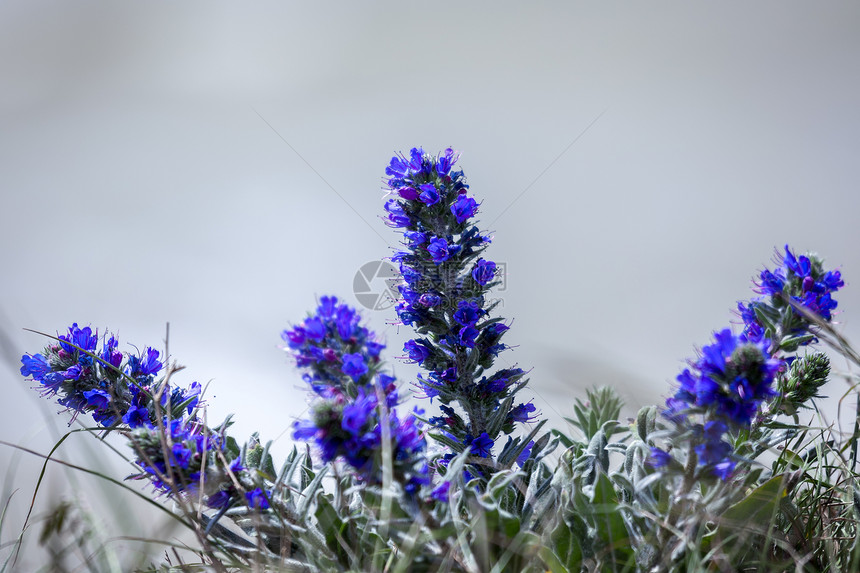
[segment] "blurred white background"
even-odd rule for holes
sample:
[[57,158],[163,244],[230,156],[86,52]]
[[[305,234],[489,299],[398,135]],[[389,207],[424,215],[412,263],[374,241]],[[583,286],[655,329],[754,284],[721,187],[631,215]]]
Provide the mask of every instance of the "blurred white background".
[[[4,358],[0,439],[46,453],[66,428],[67,415],[28,387],[16,370],[21,353],[39,351],[46,340],[21,329],[61,332],[73,321],[119,332],[122,342],[161,347],[169,321],[171,355],[187,368],[178,381],[209,383],[210,420],[235,412],[234,435],[241,439],[258,429],[280,457],[290,449],[289,427],[306,406],[301,380],[279,348],[281,329],[303,318],[319,296],[332,293],[354,304],[353,277],[362,264],[390,255],[398,237],[381,222],[383,170],[393,152],[419,145],[434,152],[453,145],[481,207],[481,225],[496,236],[487,256],[508,266],[501,314],[513,321],[502,363],[530,368],[535,404],[557,425],[589,384],[614,384],[636,406],[662,400],[684,360],[729,320],[736,301],[750,296],[750,280],[782,244],[820,252],[847,280],[837,318],[848,337],[860,341],[860,253],[857,244],[860,96],[860,5],[854,2],[588,3],[512,3],[32,2],[6,0],[0,6],[0,292]],[[127,496],[85,475],[49,467],[49,490],[37,500],[36,513],[64,496],[126,515],[122,526],[104,525],[114,535],[150,534],[162,522],[139,519]],[[0,542],[11,541],[20,529],[41,461],[1,448],[4,500],[16,489]],[[366,312],[368,325],[387,338],[389,359],[404,384],[417,370],[395,360],[409,334],[388,311]],[[97,456],[116,478],[130,471],[88,436],[74,434],[60,449],[59,458],[90,465]],[[37,563],[41,555],[31,544],[21,563]],[[848,387],[837,382],[827,392],[837,399]]]

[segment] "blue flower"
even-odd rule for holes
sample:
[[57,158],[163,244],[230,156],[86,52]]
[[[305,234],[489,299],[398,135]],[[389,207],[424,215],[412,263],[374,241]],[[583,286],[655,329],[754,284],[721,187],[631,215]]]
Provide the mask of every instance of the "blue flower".
[[526,423],[534,420],[535,416],[530,415],[536,412],[536,407],[531,403],[523,403],[525,404],[520,404],[512,409],[509,416],[514,422]]
[[246,499],[249,507],[259,509],[268,509],[270,506],[268,498],[271,496],[271,491],[267,490],[265,491],[259,488],[255,488],[245,494]]
[[[305,333],[314,330],[325,334],[320,338],[293,336],[289,330],[283,335],[299,365],[310,369],[304,377],[318,397],[311,403],[312,419],[295,422],[293,435],[297,440],[314,440],[325,463],[341,458],[352,466],[362,480],[378,483],[381,479],[382,432],[380,425],[385,418],[389,421],[393,448],[395,474],[407,491],[415,492],[427,479],[423,460],[419,454],[425,447],[424,438],[414,418],[399,420],[395,411],[398,395],[394,377],[374,369],[373,376],[365,376],[377,362],[384,345],[373,340],[373,333],[360,325],[360,315],[348,305],[338,304],[334,297],[324,297],[316,314],[294,329]],[[384,404],[379,404],[380,396],[384,397]]]
[[112,334],[108,340],[104,345],[100,358],[113,367],[118,369],[122,363],[123,358],[123,354],[117,351],[118,342]]
[[404,345],[404,349],[408,354],[410,360],[417,363],[423,363],[428,357],[432,355],[432,349],[426,340],[420,339],[406,341]]
[[436,237],[432,239],[427,247],[427,250],[431,257],[434,263],[439,264],[447,260],[451,255],[451,253],[447,241],[443,238]]
[[464,222],[475,214],[478,208],[478,203],[473,199],[464,195],[460,195],[458,199],[451,206],[451,211],[458,223],[462,224]]
[[83,328],[79,328],[77,323],[74,323],[69,329],[69,334],[59,336],[60,343],[60,347],[67,352],[71,354],[78,352],[78,349],[88,352],[94,351],[98,342],[98,334],[93,332],[89,326]]
[[83,396],[87,401],[88,405],[92,406],[97,409],[104,409],[108,407],[111,400],[111,396],[103,390],[95,389],[83,392]]
[[316,317],[312,317],[305,321],[304,327],[303,329],[305,334],[311,339],[317,342],[319,342],[323,340],[327,333],[325,326],[320,318]]
[[358,353],[353,354],[345,354],[343,357],[343,362],[342,371],[354,380],[357,380],[368,371],[368,367],[364,360],[363,356]]
[[713,408],[716,415],[738,426],[748,425],[762,401],[772,397],[774,393],[771,386],[783,361],[772,358],[768,352],[766,343],[752,343],[732,334],[730,330],[725,329],[714,334],[715,343],[702,347],[700,359],[693,364],[693,369],[685,369],[678,377],[681,386],[673,398],[687,403],[690,407]]
[[479,333],[478,329],[473,326],[463,326],[460,330],[456,341],[461,347],[474,348],[476,339]]
[[385,207],[389,214],[388,213],[386,224],[392,227],[397,228],[408,227],[411,223],[411,219],[396,200],[392,199],[386,203]]
[[661,449],[656,447],[651,447],[651,454],[649,458],[649,464],[656,468],[667,466],[672,460],[671,455],[667,452]]
[[477,261],[471,273],[474,280],[481,286],[485,286],[495,278],[496,268],[496,264],[491,261],[487,261],[482,258]]
[[319,429],[312,420],[300,420],[293,423],[294,432],[293,433],[293,438],[297,440],[307,441],[316,438],[319,432]]
[[428,237],[427,233],[415,231],[405,231],[403,234],[408,243],[411,248],[414,248],[427,242],[428,241]]
[[[773,271],[765,269],[761,272],[755,290],[763,296],[752,301],[747,305],[739,304],[740,315],[745,325],[744,336],[751,341],[759,341],[768,336],[776,336],[782,339],[774,341],[781,346],[788,337],[788,349],[813,342],[815,337],[797,338],[807,334],[815,327],[791,305],[802,307],[829,322],[832,318],[832,312],[838,305],[831,295],[844,285],[839,271],[823,271],[823,261],[813,255],[795,255],[786,244],[784,256],[777,261],[782,265]],[[762,325],[758,312],[764,313],[776,327]]]
[[532,450],[535,444],[534,440],[531,440],[518,456],[516,462],[519,467],[522,468],[528,460],[531,455]]
[[357,437],[364,434],[364,429],[373,422],[377,405],[377,400],[375,394],[365,394],[364,390],[360,389],[359,394],[354,400],[343,407],[341,428]]
[[430,497],[438,502],[447,503],[448,501],[450,486],[450,481],[443,481],[439,486],[432,490]]
[[453,318],[462,326],[474,326],[477,322],[483,312],[474,301],[469,301],[463,300],[458,303],[458,310],[454,313]]
[[42,381],[46,374],[52,371],[45,358],[45,357],[40,354],[36,354],[31,356],[23,355],[21,359],[22,365],[20,372],[24,377],[31,376],[36,381]]
[[432,184],[423,184],[418,187],[422,190],[421,191],[419,198],[421,202],[428,206],[436,205],[440,200],[439,194],[434,185]]
[[480,436],[472,440],[468,445],[470,446],[472,454],[485,458],[489,457],[493,448],[494,442],[485,431]]
[[148,409],[142,406],[131,405],[122,418],[123,422],[132,428],[138,428],[150,422],[150,414]]
[[439,156],[436,167],[437,175],[444,177],[449,173],[451,168],[456,162],[459,156],[459,154],[449,147]]
[[160,353],[148,346],[144,351],[144,355],[140,357],[134,356],[129,356],[128,366],[129,368],[129,375],[133,377],[147,377],[156,375],[161,369],[163,364],[158,360]]
[[232,492],[224,490],[220,490],[210,495],[206,498],[206,505],[211,508],[216,509],[221,509],[230,505],[233,498]]

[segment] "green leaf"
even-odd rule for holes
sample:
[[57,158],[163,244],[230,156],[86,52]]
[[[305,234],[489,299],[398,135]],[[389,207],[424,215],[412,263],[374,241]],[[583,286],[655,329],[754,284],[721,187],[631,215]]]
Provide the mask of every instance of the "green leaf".
[[770,528],[776,514],[779,509],[781,500],[786,496],[785,475],[778,475],[751,491],[744,499],[728,508],[720,518],[720,524],[714,533],[723,538],[731,529],[733,534],[740,528],[764,533]]
[[549,546],[541,549],[540,556],[553,573],[557,571],[563,572],[580,571],[582,564],[583,554],[582,545],[575,530],[581,533],[587,532],[587,526],[577,514],[570,514],[567,521],[559,520],[559,523],[550,536]]
[[654,406],[647,406],[640,409],[637,415],[637,431],[640,439],[645,443],[652,445],[647,438],[656,428],[656,420],[657,408]]
[[621,515],[618,497],[610,479],[605,473],[601,471],[594,486],[592,511],[594,518],[594,524],[598,538],[602,540],[606,548],[611,550],[611,560],[615,565],[612,571],[619,571],[624,568],[620,565],[625,565],[633,559],[633,552],[629,533]]
[[574,445],[574,441],[565,434],[560,431],[556,429],[551,429],[551,433],[556,437],[565,449],[572,447]]

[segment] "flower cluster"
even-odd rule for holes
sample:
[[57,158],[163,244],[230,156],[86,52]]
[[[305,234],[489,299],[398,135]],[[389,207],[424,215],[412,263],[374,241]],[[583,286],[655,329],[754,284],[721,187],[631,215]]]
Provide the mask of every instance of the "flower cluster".
[[181,491],[195,490],[201,479],[201,472],[206,469],[208,459],[211,453],[224,450],[224,440],[218,435],[211,435],[202,425],[183,419],[175,419],[166,423],[164,435],[165,440],[152,428],[138,428],[133,434],[138,457],[137,463],[144,471],[138,477],[148,476],[155,489],[168,493],[177,493]]
[[426,443],[418,421],[411,415],[401,420],[396,411],[398,396],[394,377],[382,371],[379,354],[384,347],[367,328],[360,325],[360,315],[348,305],[339,303],[336,297],[322,297],[316,312],[300,325],[283,332],[282,337],[287,343],[287,349],[295,358],[297,366],[307,371],[304,378],[314,393],[310,419],[297,421],[294,426],[294,438],[304,440],[313,440],[319,448],[323,463],[343,458],[354,468],[361,479],[371,483],[381,483],[382,457],[386,434],[390,444],[395,477],[410,493],[427,483],[427,469],[422,456]]
[[752,341],[768,339],[778,343],[781,350],[790,352],[801,346],[814,341],[814,328],[796,307],[801,307],[829,322],[832,318],[832,312],[838,305],[831,295],[845,285],[839,270],[825,271],[821,259],[812,254],[795,256],[786,244],[784,256],[776,261],[781,265],[774,270],[764,269],[760,274],[755,290],[761,295],[748,303],[738,303],[738,310],[744,323],[743,337]]
[[[667,400],[666,416],[683,426],[692,426],[695,434],[694,442],[699,465],[709,468],[722,479],[727,479],[736,466],[731,458],[732,448],[723,438],[729,431],[749,426],[762,402],[773,397],[775,393],[772,387],[776,374],[782,366],[782,361],[771,357],[767,350],[768,342],[750,343],[726,329],[714,334],[715,342],[702,348],[700,357],[677,377],[680,386],[674,396]],[[701,416],[701,423],[691,424],[690,418]],[[658,449],[654,455],[659,460],[666,460]]]
[[215,509],[225,509],[242,503],[251,508],[269,509],[272,490],[259,487],[254,473],[243,466],[241,457],[237,457],[225,467],[224,463],[230,456],[223,428],[214,432],[199,422],[184,418],[166,421],[163,427],[142,427],[133,431],[131,446],[135,449],[137,465],[141,467],[141,473],[131,476],[132,479],[149,479],[158,492],[171,496],[186,494],[190,496],[199,496],[206,506]]
[[[715,342],[702,348],[699,358],[677,377],[679,386],[674,396],[668,399],[664,415],[678,426],[680,435],[689,437],[700,467],[724,480],[730,477],[736,466],[732,447],[724,438],[729,434],[751,427],[763,403],[778,396],[773,384],[795,357],[781,358],[782,354],[814,341],[811,324],[794,306],[801,306],[830,322],[836,303],[830,295],[844,285],[839,271],[823,271],[821,260],[811,255],[795,256],[786,245],[782,265],[774,271],[764,269],[754,289],[762,296],[747,303],[737,304],[745,326],[741,335],[734,335],[728,328],[714,334]],[[652,448],[652,462],[657,468],[669,464],[672,458],[668,453],[658,448]]]
[[[514,405],[513,397],[526,383],[524,372],[517,367],[486,375],[498,354],[508,347],[500,341],[509,327],[499,318],[489,317],[493,306],[486,298],[489,289],[498,284],[496,263],[480,257],[490,241],[471,221],[480,206],[469,194],[462,170],[452,170],[459,155],[449,148],[436,157],[414,147],[408,156],[395,156],[386,170],[386,183],[392,196],[386,203],[386,224],[402,231],[406,249],[396,253],[392,259],[399,266],[403,281],[398,287],[401,297],[395,309],[403,324],[413,327],[421,336],[407,342],[404,347],[406,358],[430,372],[418,378],[418,386],[428,398],[438,397],[445,414],[430,421],[451,438],[449,445],[459,451],[470,448],[473,454],[488,458],[501,432],[512,433],[515,423],[534,420],[535,406],[529,403]],[[455,401],[465,413],[465,420],[450,407]]]
[[73,412],[73,419],[83,412],[91,413],[98,425],[108,428],[123,424],[133,428],[156,422],[156,411],[154,399],[157,388],[160,392],[160,406],[180,410],[186,406],[190,413],[198,404],[201,387],[195,381],[189,389],[162,387],[156,382],[156,377],[163,368],[159,352],[149,347],[139,354],[122,353],[117,350],[119,343],[113,335],[103,337],[99,349],[99,334],[88,326],[81,328],[75,322],[66,334],[57,336],[57,343],[46,347],[42,353],[22,356],[21,374],[39,382],[42,394],[48,396],[58,395],[57,401]]
[[[56,396],[58,402],[72,412],[72,421],[82,413],[90,413],[100,427],[127,432],[141,472],[130,477],[150,480],[156,490],[169,496],[197,492],[199,484],[205,484],[206,502],[210,507],[226,507],[244,499],[252,507],[263,507],[259,497],[246,498],[257,489],[236,458],[230,466],[231,477],[222,466],[227,457],[225,435],[205,427],[197,414],[201,401],[201,385],[194,381],[189,388],[173,387],[163,378],[157,378],[164,368],[159,352],[149,346],[139,353],[123,353],[118,350],[119,342],[113,334],[101,337],[88,326],[81,328],[75,322],[65,334],[57,336],[56,343],[45,348],[42,353],[22,356],[21,374],[39,382],[42,395]],[[238,492],[233,485],[243,480],[248,487]]]
[[374,334],[360,324],[361,317],[356,310],[345,304],[339,303],[336,297],[323,296],[315,314],[309,317],[301,324],[283,331],[281,336],[296,361],[297,366],[307,370],[304,379],[316,393],[325,396],[333,392],[355,394],[356,387],[368,384],[378,370],[380,362],[379,354],[385,346],[376,340]]

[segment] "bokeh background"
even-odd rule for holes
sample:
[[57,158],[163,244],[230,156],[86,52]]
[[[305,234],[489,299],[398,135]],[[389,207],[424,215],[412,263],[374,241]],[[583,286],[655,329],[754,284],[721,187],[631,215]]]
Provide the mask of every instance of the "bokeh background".
[[[67,428],[68,416],[28,387],[16,370],[21,353],[38,351],[47,340],[23,328],[55,333],[75,322],[116,331],[125,343],[163,347],[168,321],[170,354],[187,368],[177,381],[208,383],[211,421],[235,412],[234,435],[241,439],[258,430],[280,457],[291,448],[289,426],[306,408],[302,382],[279,347],[281,330],[304,317],[322,294],[335,294],[355,305],[354,276],[363,265],[390,255],[398,237],[381,222],[383,169],[396,150],[456,148],[481,209],[480,224],[496,237],[488,256],[507,265],[501,312],[512,324],[502,362],[532,369],[531,391],[539,408],[558,428],[590,384],[613,384],[635,407],[662,400],[685,358],[731,320],[735,301],[749,297],[750,280],[783,244],[820,253],[847,278],[837,319],[846,336],[860,341],[860,253],[857,243],[860,106],[860,5],[855,2],[436,3],[184,2],[37,2],[6,0],[0,4],[0,309],[3,358],[0,439],[46,454]],[[107,536],[172,534],[160,516],[95,478],[51,464],[35,515],[64,498],[91,508]],[[3,445],[0,454],[3,502],[11,496],[0,544],[18,535],[42,461]],[[75,434],[62,445],[57,457],[123,477],[130,469],[88,435]],[[389,360],[406,386],[417,370],[396,360],[409,333],[389,310],[366,311],[367,323],[387,339]],[[34,525],[18,566],[25,571],[44,560]],[[837,379],[828,389],[832,416],[849,385]],[[123,558],[149,551],[142,543],[114,540]]]

